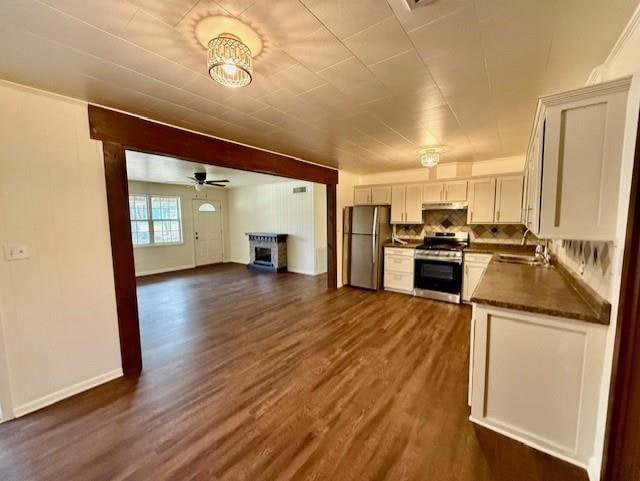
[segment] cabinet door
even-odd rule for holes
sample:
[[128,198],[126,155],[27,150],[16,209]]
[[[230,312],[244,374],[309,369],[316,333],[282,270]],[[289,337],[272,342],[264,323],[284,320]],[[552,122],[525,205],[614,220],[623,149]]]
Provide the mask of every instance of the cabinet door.
[[444,184],[439,182],[437,183],[430,183],[424,184],[423,191],[423,202],[441,202],[444,198]]
[[406,202],[405,213],[405,223],[412,224],[422,224],[422,204],[423,200],[422,198],[423,190],[422,185],[406,185],[405,202]]
[[467,200],[467,181],[452,181],[444,184],[444,200],[450,202],[459,202]]
[[371,203],[371,187],[354,187],[354,205],[366,205]]
[[391,224],[403,224],[405,217],[405,186],[393,186],[391,189]]
[[470,301],[471,297],[481,278],[488,264],[465,262],[464,268],[463,285],[463,301]]
[[371,187],[371,203],[375,205],[391,205],[391,187],[387,186],[381,186],[379,187]]
[[496,178],[477,180],[469,181],[469,196],[468,219],[468,224],[490,224],[494,222],[495,200],[495,194]]
[[523,176],[514,176],[512,177],[502,177],[497,179],[496,188],[495,217],[495,221],[499,223],[522,223],[522,209],[523,187]]
[[615,238],[620,174],[626,103],[626,91],[598,96],[548,107],[545,114],[546,124],[544,145],[541,202],[540,233],[541,237],[590,240],[610,240]]

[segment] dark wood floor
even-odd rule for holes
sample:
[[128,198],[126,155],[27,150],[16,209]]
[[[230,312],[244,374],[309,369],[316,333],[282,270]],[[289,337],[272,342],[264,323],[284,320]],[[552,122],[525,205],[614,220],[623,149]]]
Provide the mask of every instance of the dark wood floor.
[[424,300],[386,292],[371,292],[347,288],[327,292],[325,279],[291,274],[255,274],[242,266],[224,265],[146,278],[138,284],[145,369],[139,381],[117,380],[0,427],[0,480],[191,480],[234,481],[238,480],[471,481],[586,481],[583,472],[493,433],[475,427],[468,421],[467,394],[469,308]]

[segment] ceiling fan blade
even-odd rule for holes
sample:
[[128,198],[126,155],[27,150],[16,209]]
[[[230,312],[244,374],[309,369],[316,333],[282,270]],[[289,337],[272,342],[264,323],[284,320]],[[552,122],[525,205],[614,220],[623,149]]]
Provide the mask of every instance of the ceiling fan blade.
[[230,181],[228,180],[207,180],[206,182],[207,184],[222,183],[227,183]]
[[226,185],[222,184],[215,183],[211,182],[207,182],[207,185],[211,186],[222,187],[226,187]]
[[198,182],[197,179],[196,179],[193,177],[186,176],[188,177],[186,178],[195,182]]

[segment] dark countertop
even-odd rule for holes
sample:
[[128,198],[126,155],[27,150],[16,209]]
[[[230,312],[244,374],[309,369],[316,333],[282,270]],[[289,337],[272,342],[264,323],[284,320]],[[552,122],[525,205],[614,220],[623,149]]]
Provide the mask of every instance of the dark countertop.
[[534,254],[536,245],[530,245],[522,246],[518,244],[508,244],[486,243],[472,243],[464,249],[464,252],[490,254],[501,253]]
[[498,307],[573,319],[599,324],[608,325],[610,316],[610,304],[588,288],[580,280],[576,279],[563,267],[558,264],[551,268],[540,267],[518,264],[490,262],[471,298],[471,302]]
[[422,245],[423,241],[406,241],[409,242],[405,245],[394,242],[388,242],[384,244],[384,247],[403,248],[411,249],[415,249],[417,246]]

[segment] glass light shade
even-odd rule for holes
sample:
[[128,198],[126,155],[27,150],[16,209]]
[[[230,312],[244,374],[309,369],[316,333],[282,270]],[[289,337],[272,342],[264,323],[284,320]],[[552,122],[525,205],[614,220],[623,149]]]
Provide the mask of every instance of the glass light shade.
[[204,186],[203,184],[195,183],[194,186],[196,191],[199,192],[203,191],[205,187]]
[[230,34],[223,34],[209,41],[208,48],[208,70],[211,78],[221,84],[228,87],[237,88],[248,85],[252,80],[253,69],[252,66],[252,58],[250,49],[236,37]]
[[432,167],[436,166],[439,162],[440,153],[436,152],[427,152],[422,154],[421,159],[421,165],[424,167]]

